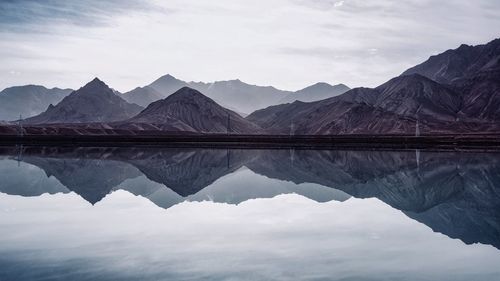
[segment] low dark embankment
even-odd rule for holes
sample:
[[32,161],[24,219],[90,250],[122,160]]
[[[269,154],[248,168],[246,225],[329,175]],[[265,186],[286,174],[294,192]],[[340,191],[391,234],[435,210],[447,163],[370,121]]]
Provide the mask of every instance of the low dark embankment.
[[163,135],[22,135],[0,135],[0,145],[22,144],[27,145],[60,145],[83,146],[136,146],[140,145],[151,146],[188,146],[211,147],[234,147],[283,148],[292,147],[315,148],[427,148],[450,149],[473,149],[500,150],[500,134],[490,135],[475,134],[459,135],[427,135],[421,136],[389,135],[339,135],[335,136],[327,135],[295,135],[291,136],[283,135],[235,135],[217,134],[193,135],[165,134]]

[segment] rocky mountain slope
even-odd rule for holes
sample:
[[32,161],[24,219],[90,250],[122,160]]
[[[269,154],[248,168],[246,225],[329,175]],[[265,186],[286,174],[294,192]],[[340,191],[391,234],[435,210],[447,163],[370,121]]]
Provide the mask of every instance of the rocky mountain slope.
[[495,39],[487,44],[474,46],[462,45],[458,48],[453,50],[448,50],[440,54],[431,57],[426,61],[405,71],[402,75],[419,74],[427,77],[439,83],[448,84],[455,83],[460,80],[474,75],[479,72],[498,68],[500,63],[500,39]]
[[96,78],[83,87],[64,98],[61,102],[56,105],[50,105],[46,111],[38,115],[24,120],[28,124],[45,124],[68,123],[112,122],[127,119],[137,114],[143,108],[135,104],[131,104],[125,101],[103,82]]
[[[468,48],[466,53],[463,46],[432,58],[418,67],[414,68],[374,89],[362,88],[353,89],[339,96],[315,102],[307,103],[296,102],[258,110],[245,118],[272,132],[282,134],[413,134],[419,132],[424,134],[486,132],[499,132],[500,102],[500,71],[498,60],[500,56],[499,39],[488,44]],[[447,69],[440,73],[433,73],[438,69]]]
[[136,116],[122,122],[120,128],[134,128],[140,130],[155,130],[196,132],[207,133],[227,133],[228,131],[232,133],[256,133],[261,131],[259,127],[243,118],[236,113],[219,105],[211,99],[205,96],[198,91],[187,87],[184,87],[173,94],[162,100],[157,101],[151,104]]

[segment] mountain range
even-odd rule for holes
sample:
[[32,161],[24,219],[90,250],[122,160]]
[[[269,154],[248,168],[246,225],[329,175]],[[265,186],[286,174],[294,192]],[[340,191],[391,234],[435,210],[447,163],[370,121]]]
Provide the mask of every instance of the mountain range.
[[315,101],[334,96],[339,95],[350,89],[346,85],[340,84],[333,86],[326,83],[318,83],[301,90],[294,92],[280,90],[270,86],[258,86],[245,83],[239,80],[217,81],[212,83],[196,82],[186,82],[178,79],[170,75],[166,75],[157,79],[149,85],[137,88],[124,94],[124,98],[128,101],[142,106],[146,106],[151,103],[160,99],[165,98],[183,87],[189,87],[201,92],[221,105],[237,112],[242,115],[248,114],[256,110],[272,105],[283,103],[292,102],[296,100],[305,101]]
[[281,134],[293,132],[299,134],[412,134],[418,131],[429,134],[444,133],[499,132],[500,110],[500,40],[497,39],[485,45],[473,46],[462,46],[455,50],[450,50],[436,56],[375,88],[356,88],[338,96],[310,103],[297,102],[270,107],[256,111],[246,118],[270,132]]
[[[345,85],[332,86],[324,83],[319,83],[293,93],[278,90],[272,87],[254,86],[235,80],[210,83],[181,81],[170,75],[161,77],[149,85],[121,95],[96,78],[80,89],[68,95],[55,105],[49,104],[45,112],[25,120],[25,125],[35,125],[41,133],[53,132],[54,123],[78,134],[87,133],[82,127],[104,133],[136,132],[141,131],[155,132],[202,133],[332,135],[342,134],[395,134],[496,133],[500,131],[500,38],[484,45],[472,46],[464,45],[435,56],[377,87],[348,89]],[[264,106],[244,118],[242,113]],[[0,132],[13,131],[4,125]],[[35,132],[30,127],[26,132]]]

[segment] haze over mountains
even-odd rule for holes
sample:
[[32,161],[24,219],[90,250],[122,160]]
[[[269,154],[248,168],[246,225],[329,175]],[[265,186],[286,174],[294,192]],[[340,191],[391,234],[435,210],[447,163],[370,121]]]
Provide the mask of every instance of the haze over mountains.
[[314,101],[338,95],[345,92],[350,89],[342,84],[333,86],[326,83],[319,83],[298,91],[294,92],[280,90],[270,86],[261,86],[251,85],[238,80],[219,81],[211,83],[197,82],[186,82],[178,79],[170,75],[166,75],[159,78],[149,85],[137,88],[124,94],[124,98],[131,103],[136,103],[142,106],[146,106],[152,102],[169,95],[184,87],[189,87],[197,90],[209,97],[221,105],[225,107],[240,113],[247,114],[259,109],[272,105],[283,103],[292,102],[296,100],[307,101]]
[[[128,102],[136,104],[145,108],[151,103],[167,97],[183,87],[190,87],[199,91],[213,99],[218,103],[242,115],[246,115],[257,109],[280,103],[293,102],[294,100],[309,101],[319,100],[341,94],[350,88],[342,84],[333,86],[326,83],[319,83],[295,92],[284,91],[271,87],[258,86],[247,84],[239,80],[219,81],[211,83],[197,82],[184,82],[170,75],[164,75],[145,87],[138,87],[120,96]],[[47,89],[42,86],[28,85],[8,88],[0,92],[0,120],[10,121],[17,120],[20,114],[25,118],[33,117],[45,111],[50,104],[55,105],[72,92],[72,89]]]
[[[399,134],[481,133],[495,133],[500,131],[500,38],[484,45],[460,47],[432,57],[425,62],[406,71],[402,74],[375,88],[358,88],[350,90],[344,85],[331,86],[322,82],[293,93],[279,90],[272,87],[253,86],[237,80],[209,83],[181,81],[167,74],[149,85],[121,95],[97,79],[69,95],[39,115],[26,120],[25,124],[33,124],[40,128],[45,124],[66,124],[69,128],[73,124],[93,124],[89,127],[113,130],[199,133],[227,133],[243,134]],[[246,112],[265,106],[244,118],[236,112]],[[295,100],[316,100],[325,97],[329,98],[311,102],[297,101],[286,103]]]
[[32,85],[27,85],[25,86],[19,86],[7,88],[0,92],[0,120],[18,120],[21,114],[24,118],[34,116],[45,111],[50,104],[58,104],[65,96],[69,95],[72,91],[71,89],[60,89],[58,88],[48,89],[42,86]]

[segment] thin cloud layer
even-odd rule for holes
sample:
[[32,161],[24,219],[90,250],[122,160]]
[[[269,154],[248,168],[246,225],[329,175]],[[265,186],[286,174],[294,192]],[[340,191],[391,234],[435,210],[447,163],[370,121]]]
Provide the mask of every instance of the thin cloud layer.
[[122,92],[147,83],[168,72],[184,80],[212,81],[238,78],[254,84],[271,85],[284,89],[295,90],[317,82],[342,83],[352,86],[376,86],[432,55],[463,44],[482,44],[500,36],[500,2],[493,0],[466,1],[394,0],[364,1],[360,0],[283,0],[261,1],[221,0],[216,2],[197,0],[171,0],[161,1],[145,0],[69,1],[56,0],[46,1],[0,1],[0,78],[0,88],[29,83],[76,88],[97,75]]
[[5,0],[0,2],[0,31],[27,32],[40,31],[39,26],[44,27],[51,24],[71,24],[81,26],[98,26],[107,24],[113,16],[133,11],[148,10],[153,8],[150,3],[144,0],[127,0],[123,1],[117,0],[100,0],[78,1],[50,0],[45,1],[29,0]]

